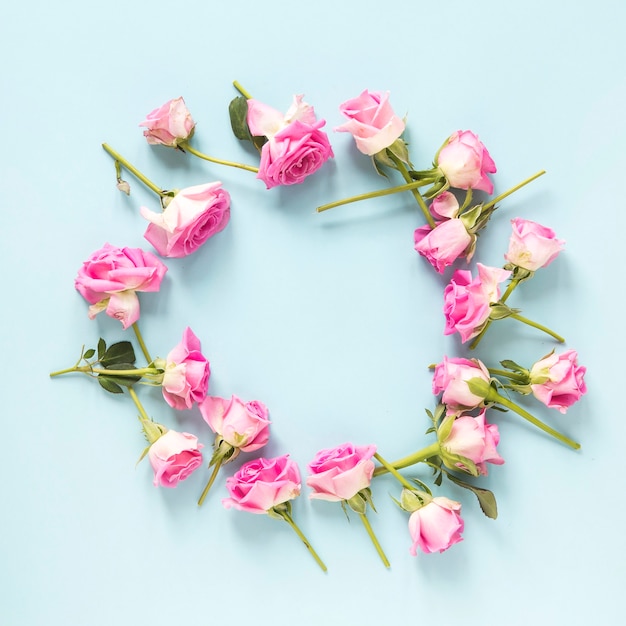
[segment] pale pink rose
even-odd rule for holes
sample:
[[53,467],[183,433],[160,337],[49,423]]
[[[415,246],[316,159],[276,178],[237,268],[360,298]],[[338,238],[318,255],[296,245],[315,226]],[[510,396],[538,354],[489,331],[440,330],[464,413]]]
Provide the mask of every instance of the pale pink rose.
[[434,497],[428,504],[412,512],[409,521],[409,530],[413,543],[409,552],[416,557],[418,547],[425,553],[442,552],[462,540],[461,534],[464,528],[464,522],[460,515],[461,504],[444,497]]
[[496,166],[484,145],[479,141],[478,136],[471,131],[459,131],[451,135],[444,146],[439,152],[436,159],[436,164],[443,173],[451,186],[460,189],[472,189],[483,190],[490,194],[493,192],[493,184],[487,174],[496,172]]
[[306,484],[313,489],[310,498],[332,501],[348,500],[370,485],[375,467],[374,463],[371,459],[376,451],[376,445],[356,446],[350,443],[346,443],[335,448],[321,450],[307,467],[311,475],[307,479]]
[[144,236],[157,250],[162,256],[177,258],[187,256],[195,251],[211,237],[225,228],[228,223],[230,215],[230,195],[221,186],[221,181],[180,189],[161,213],[156,213],[144,207],[139,208],[141,215],[150,222]]
[[448,191],[444,191],[434,198],[431,203],[429,209],[431,213],[436,220],[457,218],[460,208],[458,201],[455,195]]
[[[479,414],[475,417],[464,415],[460,416],[455,419],[450,432],[446,439],[440,442],[441,447],[453,454],[457,454],[471,460],[476,466],[481,475],[488,475],[486,464],[490,463],[500,465],[504,463],[496,448],[500,439],[499,431],[497,425],[487,423],[485,419],[486,409]],[[460,462],[457,467],[464,468]]]
[[159,144],[174,148],[191,137],[195,128],[195,124],[184,102],[183,97],[171,100],[149,113],[146,119],[138,125],[146,128],[143,133],[149,144]]
[[511,219],[512,227],[512,233],[509,244],[509,248],[504,258],[510,263],[531,271],[535,271],[550,264],[558,255],[563,248],[565,241],[556,238],[554,231],[535,222],[518,218]]
[[180,410],[192,408],[194,403],[198,403],[205,399],[207,391],[210,372],[210,364],[201,351],[201,342],[188,326],[184,331],[182,340],[177,346],[173,348],[167,356],[162,384],[162,392],[165,400],[172,407]]
[[299,496],[301,489],[301,479],[297,464],[289,458],[289,454],[271,459],[259,458],[244,464],[234,476],[227,478],[226,485],[231,497],[222,500],[223,506],[228,509],[232,507],[240,510],[258,514],[266,513],[274,507]]
[[450,411],[460,413],[483,405],[484,398],[471,393],[467,381],[473,379],[480,379],[487,383],[491,382],[488,370],[479,359],[451,358],[444,356],[443,361],[435,367],[432,386],[432,390],[435,395],[443,394],[441,400]]
[[350,120],[333,130],[340,132],[348,132],[353,135],[358,150],[367,155],[373,155],[392,145],[401,135],[406,127],[403,120],[395,114],[389,102],[389,92],[371,92],[364,90],[358,97],[342,103],[339,108],[341,113]]
[[557,409],[564,414],[571,405],[578,401],[587,390],[584,378],[586,371],[586,367],[578,365],[578,353],[574,350],[568,350],[559,355],[553,352],[534,364],[530,371],[531,388],[534,396],[548,407]]
[[478,335],[485,323],[489,318],[491,310],[490,304],[498,301],[500,297],[499,283],[503,282],[511,275],[510,271],[499,268],[490,267],[477,263],[478,276],[472,280],[471,272],[467,270],[456,270],[444,291],[444,312],[446,323],[443,335],[449,335],[458,332],[463,343]]
[[303,95],[295,95],[289,108],[284,115],[279,111],[265,104],[254,99],[247,100],[247,122],[250,132],[254,136],[264,136],[270,139],[272,138],[283,129],[293,122],[298,121],[311,126],[317,123],[314,107],[303,101]]
[[424,256],[437,272],[441,273],[461,256],[466,255],[468,262],[472,253],[468,253],[475,237],[470,235],[460,218],[453,218],[441,222],[433,229],[427,225],[416,229],[414,233],[414,248],[420,255]]
[[234,395],[229,400],[219,397],[209,396],[199,405],[200,413],[211,429],[233,447],[245,452],[251,452],[257,450],[266,445],[269,439],[269,412],[266,406],[258,401],[244,402]]
[[186,479],[192,472],[202,465],[202,455],[200,451],[203,446],[194,435],[187,433],[180,433],[169,429],[151,445],[148,452],[148,457],[154,472],[154,486],[175,487],[179,481]]
[[106,243],[103,247],[92,254],[79,270],[75,282],[75,287],[91,306],[89,308],[89,318],[93,319],[99,312],[104,311],[110,316],[121,321],[125,330],[139,319],[140,309],[137,291],[151,292],[158,291],[162,280],[167,270],[166,266],[152,254],[137,248],[118,248]]

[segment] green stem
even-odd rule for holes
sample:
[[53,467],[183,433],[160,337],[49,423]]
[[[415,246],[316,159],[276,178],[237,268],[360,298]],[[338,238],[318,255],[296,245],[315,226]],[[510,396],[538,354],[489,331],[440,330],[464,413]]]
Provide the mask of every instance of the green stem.
[[397,472],[397,470],[422,462],[431,457],[439,454],[440,450],[439,442],[430,445],[417,452],[390,463],[386,461],[377,453],[373,456],[380,462],[383,467],[376,468],[374,472],[374,476],[378,476],[387,472],[391,473],[406,487],[410,489],[415,488]]
[[213,470],[207,483],[198,501],[198,506],[202,505],[211,487],[214,482],[221,467],[223,459],[219,458],[214,465]]
[[209,156],[193,148],[189,143],[185,141],[178,144],[180,148],[192,154],[197,157],[210,162],[241,169],[256,173],[259,171],[257,167],[250,166],[245,164],[220,159]]
[[152,359],[147,349],[146,345],[144,341],[137,322],[131,324],[134,332],[143,354],[145,359],[148,363],[152,363]]
[[518,314],[513,314],[509,316],[514,319],[530,326],[542,331],[551,336],[559,342],[562,343],[566,342],[564,338],[545,326],[528,319]]
[[359,515],[364,526],[384,565],[388,568],[391,566],[378,540],[374,533],[369,521],[365,513],[360,513]]
[[[433,230],[436,226],[435,221],[421,195],[417,189],[412,189],[412,193],[421,209],[428,223]],[[399,171],[407,183],[411,183],[412,179],[404,163],[394,154],[388,150],[387,153],[393,161]]]
[[528,384],[528,376],[518,373],[513,372],[506,370],[494,368],[488,368],[489,374],[496,376],[505,377],[515,382],[523,384]]
[[306,537],[299,528],[291,517],[288,512],[284,511],[280,513],[280,514],[284,520],[288,523],[298,536],[307,548],[322,570],[325,572],[327,571],[327,567],[315,551]]
[[[135,176],[139,180],[160,197],[162,198],[167,195],[167,194],[138,170],[116,151],[111,148],[108,144],[103,143],[102,146],[106,152],[110,154],[114,158],[116,162],[120,164]],[[116,170],[119,168],[116,165]]]
[[132,387],[128,387],[128,392],[136,406],[140,414],[142,419],[152,422],[148,415],[140,401],[135,391]]
[[486,401],[499,404],[513,411],[525,419],[538,428],[565,444],[574,449],[580,449],[580,444],[572,440],[544,423],[529,413],[524,409],[496,392],[492,387],[486,397]]
[[247,99],[252,99],[252,95],[248,92],[242,86],[237,80],[233,81],[233,85],[237,90],[243,96]]
[[60,370],[52,372],[48,375],[51,377],[54,377],[62,375],[68,373],[75,372],[79,371],[77,365],[74,365],[73,367]]
[[483,209],[488,209],[490,208],[519,189],[533,181],[542,175],[546,173],[544,169],[535,174],[516,185],[505,192],[499,195],[495,198],[484,205]]

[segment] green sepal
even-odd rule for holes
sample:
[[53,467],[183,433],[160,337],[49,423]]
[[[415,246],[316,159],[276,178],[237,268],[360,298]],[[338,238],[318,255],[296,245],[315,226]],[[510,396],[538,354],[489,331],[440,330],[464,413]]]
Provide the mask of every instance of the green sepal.
[[401,497],[399,505],[402,509],[410,513],[421,508],[427,504],[432,500],[432,495],[428,493],[419,492],[415,490],[409,490],[408,488],[404,488],[401,493]]
[[117,369],[110,366],[122,364],[135,364],[136,358],[132,344],[128,341],[122,341],[111,345],[98,359],[103,368]]
[[123,389],[120,386],[113,378],[100,375],[97,378],[97,379],[102,388],[111,393],[118,394],[123,393]]
[[535,272],[521,267],[516,265],[512,263],[506,263],[503,268],[512,272],[511,280],[515,280],[519,283],[529,279],[533,277]]
[[87,360],[88,359],[92,358],[95,354],[95,350],[93,349],[89,349],[83,354],[83,358]]
[[240,449],[233,446],[227,442],[219,435],[217,435],[214,444],[214,451],[209,464],[209,468],[219,462],[224,464],[235,459],[239,455]]
[[474,486],[451,474],[447,474],[447,478],[459,486],[473,492],[477,498],[481,509],[486,516],[491,519],[497,519],[497,503],[493,492],[486,489]]
[[455,418],[454,414],[449,416],[445,417],[437,430],[437,438],[440,444],[441,444],[447,440],[450,434],[454,424]]
[[[402,138],[398,138],[389,146],[385,149],[399,160],[410,167],[412,167],[410,161],[408,148],[406,142]],[[395,162],[393,166],[395,169]]]
[[489,319],[494,320],[499,320],[504,319],[512,315],[520,313],[520,309],[514,309],[509,307],[501,303],[498,302],[490,304],[490,310]]
[[475,395],[483,398],[487,398],[491,394],[492,390],[490,383],[481,378],[476,377],[466,381],[470,392]]
[[351,498],[344,501],[352,510],[360,514],[365,515],[368,503],[375,512],[376,510],[374,507],[370,488],[365,488],[357,493]]
[[525,385],[514,383],[509,383],[503,386],[508,389],[510,389],[522,395],[528,395],[532,393],[532,389],[530,384]]
[[449,469],[456,470],[461,470],[475,477],[479,475],[479,471],[475,463],[468,458],[451,452],[442,447],[441,450],[441,457],[443,462]]
[[385,152],[383,151],[371,156],[372,164],[378,174],[384,178],[389,179],[389,177],[385,170],[381,167],[384,165],[393,168],[395,164],[387,157],[382,158],[379,156]]
[[480,203],[464,211],[459,217],[464,225],[469,234],[475,234],[476,230],[475,229],[477,223],[481,216],[482,206]]
[[411,481],[414,483],[429,495],[433,495],[430,489],[425,483],[420,480],[416,478],[411,478]]
[[447,190],[450,186],[446,178],[440,178],[427,190],[423,193],[423,197],[429,200],[431,200],[442,193]]
[[150,449],[151,446],[146,446],[148,447],[145,447],[136,463],[137,466],[145,457],[148,453]]
[[274,519],[285,520],[285,515],[290,517],[292,509],[290,501],[286,501],[275,506],[267,510],[267,514]]
[[518,373],[523,374],[527,374],[528,370],[512,360],[506,359],[499,362],[505,368]]
[[442,484],[443,472],[440,471],[434,480],[434,484],[439,487]]

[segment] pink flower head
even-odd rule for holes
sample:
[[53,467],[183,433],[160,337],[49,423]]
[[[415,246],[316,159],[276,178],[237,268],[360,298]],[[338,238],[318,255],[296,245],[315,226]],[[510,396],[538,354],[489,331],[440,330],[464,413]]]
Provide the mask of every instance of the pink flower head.
[[[500,437],[497,425],[487,423],[485,419],[486,409],[477,416],[462,415],[454,419],[451,431],[445,440],[440,442],[441,447],[450,453],[462,456],[472,461],[477,467],[480,474],[487,475],[486,463],[501,465],[505,462],[496,450]],[[462,464],[458,462],[457,467],[463,468]]]
[[451,135],[436,157],[436,164],[444,174],[450,186],[460,189],[476,189],[485,191],[490,194],[493,192],[493,184],[486,174],[496,172],[496,166],[484,145],[479,141],[478,136],[471,131],[457,131]]
[[405,129],[405,122],[395,114],[389,102],[389,92],[371,92],[364,90],[358,97],[342,103],[339,108],[341,113],[350,120],[333,130],[340,132],[348,132],[353,135],[358,151],[371,156],[383,150],[393,144],[395,140],[399,138]]
[[269,106],[252,99],[248,100],[247,124],[253,136],[265,136],[268,140],[261,149],[261,158],[257,178],[265,182],[267,189],[281,185],[289,185],[302,183],[304,179],[319,169],[333,154],[328,137],[321,129],[325,124],[324,120],[317,121],[313,107],[302,101],[303,96],[298,95],[285,115]]
[[299,496],[301,489],[301,479],[297,464],[289,458],[289,454],[271,459],[259,458],[244,464],[234,476],[227,478],[226,485],[231,497],[222,500],[223,506],[228,509],[232,507],[240,510],[258,514],[266,513],[274,507]]
[[162,392],[165,400],[172,407],[179,410],[192,408],[194,402],[199,404],[206,396],[210,372],[210,366],[208,360],[202,355],[200,341],[188,326],[184,331],[182,341],[174,348],[170,352],[167,357],[162,384]]
[[491,309],[490,304],[498,301],[500,297],[499,283],[505,280],[511,275],[510,271],[499,268],[490,267],[477,263],[478,276],[472,280],[471,272],[467,270],[456,270],[444,291],[444,305],[443,309],[446,321],[444,335],[448,335],[458,332],[463,343],[478,335],[480,331],[489,317]]
[[168,430],[151,445],[148,452],[148,457],[154,472],[154,486],[175,487],[179,481],[186,479],[192,472],[202,465],[202,454],[200,450],[203,446],[194,435]]
[[230,215],[230,195],[221,186],[221,181],[181,189],[161,213],[155,213],[144,207],[139,208],[141,215],[150,222],[144,236],[157,250],[162,256],[179,258],[191,254],[211,237],[225,228],[228,223]]
[[181,143],[189,139],[193,134],[195,124],[184,102],[183,97],[171,100],[149,113],[146,119],[138,125],[146,128],[143,133],[149,144],[159,144],[175,148]]
[[245,452],[251,452],[257,450],[266,445],[269,439],[269,413],[267,407],[259,401],[244,402],[234,395],[229,400],[218,397],[209,396],[199,405],[200,413],[211,429],[233,447]]
[[435,197],[432,201],[429,208],[430,212],[436,220],[457,218],[460,208],[458,201],[455,195],[448,191],[444,191]]
[[444,356],[443,361],[435,367],[432,386],[432,390],[435,395],[442,393],[441,401],[446,405],[449,411],[459,413],[483,406],[484,398],[471,393],[467,381],[477,378],[489,383],[490,377],[488,370],[480,360],[476,359],[454,358],[448,358]]
[[561,354],[551,353],[533,365],[530,371],[530,379],[532,392],[534,396],[548,407],[557,409],[564,414],[571,405],[578,401],[587,390],[584,378],[586,367],[578,365],[578,356],[576,350],[567,350]]
[[464,528],[464,522],[460,515],[461,504],[444,497],[434,497],[428,504],[412,512],[409,521],[409,530],[413,543],[409,552],[416,557],[418,547],[425,553],[442,552],[462,540],[461,534]]
[[75,287],[90,305],[88,315],[91,320],[103,310],[110,316],[121,321],[125,330],[139,319],[140,309],[137,291],[151,292],[158,291],[162,280],[167,270],[166,266],[152,254],[137,248],[118,248],[106,243],[103,247],[92,254],[79,270],[75,282]]
[[335,448],[322,450],[318,453],[308,467],[310,474],[305,483],[314,490],[309,497],[330,501],[348,500],[370,485],[374,470],[374,463],[371,459],[376,451],[376,445],[356,446],[350,443],[346,443]]
[[504,257],[508,262],[531,271],[535,271],[550,264],[558,255],[563,248],[565,242],[556,238],[554,231],[535,222],[518,218],[511,219],[512,227],[512,234],[510,238],[509,248]]
[[453,218],[441,222],[433,229],[427,225],[416,229],[414,235],[414,248],[420,255],[424,256],[437,272],[441,273],[461,256],[466,255],[467,260],[470,261],[472,246],[475,236],[469,234],[461,219]]

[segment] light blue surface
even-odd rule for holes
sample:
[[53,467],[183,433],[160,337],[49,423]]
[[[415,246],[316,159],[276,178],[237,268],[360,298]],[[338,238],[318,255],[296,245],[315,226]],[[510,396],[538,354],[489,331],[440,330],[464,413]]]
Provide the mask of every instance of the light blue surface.
[[[129,2],[87,3],[67,0],[57,5],[25,1],[2,10],[2,124],[0,252],[3,270],[2,382],[3,486],[0,544],[0,623],[4,626],[220,623],[369,624],[405,623],[526,624],[620,624],[625,550],[623,485],[618,473],[624,450],[622,313],[626,97],[624,28],[626,5],[618,0],[581,4],[480,2],[412,3],[347,2],[283,3]],[[194,502],[208,475],[204,468],[174,490],[155,489],[147,461],[134,468],[144,443],[129,399],[107,395],[83,376],[49,380],[48,372],[73,364],[83,343],[128,338],[117,322],[101,315],[93,322],[72,283],[80,263],[105,242],[148,248],[138,207],[155,201],[132,177],[130,199],[116,191],[113,163],[99,145],[106,140],[165,189],[221,179],[233,196],[229,227],[190,258],[168,261],[169,271],[160,294],[141,294],[141,328],[152,352],[165,356],[188,324],[201,339],[212,366],[211,394],[263,400],[270,408],[274,435],[265,455],[290,453],[303,470],[317,450],[344,442],[373,443],[391,460],[427,444],[425,408],[433,408],[427,365],[448,355],[466,354],[456,337],[443,337],[442,290],[445,283],[412,249],[412,230],[424,222],[408,194],[314,213],[319,204],[385,186],[346,134],[331,133],[342,121],[337,106],[365,89],[391,91],[393,107],[408,118],[408,137],[415,165],[427,167],[440,143],[457,128],[477,131],[497,163],[496,194],[542,168],[549,173],[504,202],[479,242],[476,261],[501,266],[513,216],[550,225],[568,245],[558,260],[516,291],[509,303],[563,334],[587,367],[589,394],[564,416],[526,400],[523,405],[584,444],[576,454],[511,416],[499,417],[505,466],[493,468],[483,483],[498,497],[499,520],[486,520],[471,496],[450,487],[439,492],[462,501],[466,539],[444,554],[409,556],[408,516],[393,504],[397,484],[385,477],[373,485],[378,514],[370,520],[393,566],[385,571],[357,519],[348,524],[339,506],[302,497],[294,503],[294,516],[330,569],[323,575],[285,523],[222,508],[223,475],[200,510]],[[194,146],[218,157],[255,163],[255,155],[231,135],[227,112],[235,78],[259,99],[285,111],[294,93],[302,93],[326,121],[336,158],[301,186],[269,191],[250,173],[216,166],[146,143],[137,125],[150,110],[182,94],[197,123]],[[493,326],[475,355],[493,365],[505,357],[529,364],[553,348],[547,338],[510,320]],[[177,414],[163,403],[157,390],[139,390],[156,421],[198,433],[208,451],[212,438],[196,411]]]

